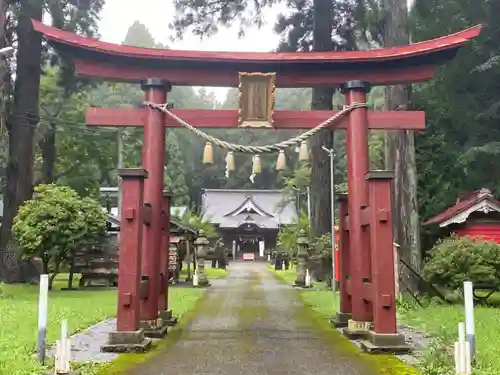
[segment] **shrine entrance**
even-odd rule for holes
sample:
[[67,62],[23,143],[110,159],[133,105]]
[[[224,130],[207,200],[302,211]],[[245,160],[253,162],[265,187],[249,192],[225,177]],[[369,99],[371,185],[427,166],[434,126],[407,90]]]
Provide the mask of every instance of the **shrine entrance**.
[[[162,198],[165,151],[165,128],[183,126],[206,141],[205,158],[209,163],[213,145],[226,149],[228,170],[233,162],[232,153],[241,152],[254,154],[254,173],[259,173],[259,154],[279,152],[277,167],[281,168],[285,159],[285,148],[303,146],[310,136],[325,128],[345,129],[348,173],[348,194],[342,198],[340,228],[340,309],[336,322],[348,337],[360,337],[366,350],[403,351],[407,349],[402,335],[398,334],[396,320],[391,204],[391,187],[392,173],[388,171],[369,171],[368,154],[368,130],[423,130],[425,126],[425,113],[417,111],[372,111],[367,108],[367,95],[371,86],[421,82],[432,78],[437,68],[454,57],[458,49],[480,33],[480,26],[430,41],[386,49],[367,51],[293,53],[245,53],[186,51],[147,49],[110,44],[86,38],[33,21],[34,28],[56,49],[73,58],[75,69],[78,75],[130,82],[140,82],[145,93],[144,108],[136,109],[89,108],[86,115],[87,126],[144,126],[143,168],[119,171],[123,184],[117,327],[104,351],[143,350],[150,344],[143,332],[151,336],[161,336],[172,317],[166,297],[168,290],[165,274],[168,264],[167,248],[169,232]],[[274,91],[276,87],[311,87],[322,86],[340,86],[345,96],[345,107],[340,111],[274,111]],[[172,85],[240,87],[240,110],[175,110],[166,100]],[[252,146],[234,145],[202,132],[203,128],[232,128],[307,129],[304,133],[287,141],[272,145]],[[202,250],[206,239],[198,238],[196,242]]]

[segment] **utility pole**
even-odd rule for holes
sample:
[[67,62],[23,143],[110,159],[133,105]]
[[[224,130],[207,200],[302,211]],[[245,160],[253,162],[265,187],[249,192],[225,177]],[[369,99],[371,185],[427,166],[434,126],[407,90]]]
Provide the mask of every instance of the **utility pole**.
[[329,149],[322,145],[323,150],[329,154],[330,168],[330,180],[331,190],[330,194],[331,206],[331,233],[332,255],[332,290],[334,294],[336,290],[335,269],[336,271],[335,264],[335,197],[334,164],[334,160],[335,154],[334,149]]
[[306,190],[307,194],[307,201],[308,217],[310,223],[311,217],[311,201],[310,190],[310,186],[307,186]]

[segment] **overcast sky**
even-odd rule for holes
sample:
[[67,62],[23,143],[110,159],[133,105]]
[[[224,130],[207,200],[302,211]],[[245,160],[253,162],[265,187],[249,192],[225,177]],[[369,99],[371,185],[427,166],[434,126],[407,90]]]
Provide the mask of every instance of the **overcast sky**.
[[[137,0],[106,0],[101,16],[100,29],[101,39],[108,42],[117,43],[122,42],[129,26],[136,20],[146,25],[154,37],[156,41],[168,44],[170,48],[176,49],[193,50],[238,51],[269,51],[277,47],[280,38],[272,31],[277,15],[285,9],[276,8],[268,11],[267,18],[267,24],[260,29],[254,28],[248,29],[244,38],[238,39],[236,27],[232,29],[221,29],[218,34],[211,38],[202,40],[190,34],[184,36],[184,40],[173,43],[169,40],[170,32],[168,25],[175,11],[171,0],[139,0],[140,7]],[[226,89],[214,89],[219,100],[224,100]]]

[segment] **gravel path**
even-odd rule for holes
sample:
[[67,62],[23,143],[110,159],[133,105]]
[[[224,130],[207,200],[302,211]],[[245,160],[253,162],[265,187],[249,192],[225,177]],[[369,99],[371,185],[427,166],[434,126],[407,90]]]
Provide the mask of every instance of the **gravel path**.
[[285,375],[375,375],[374,371],[367,368],[355,354],[343,354],[335,350],[334,346],[303,313],[303,307],[293,288],[279,284],[268,270],[266,263],[240,263],[236,262],[231,264],[228,277],[223,280],[214,280],[206,301],[194,321],[186,328],[178,342],[161,354],[128,372],[129,375],[176,375],[180,374],[199,375]]
[[[118,357],[118,354],[112,353],[104,353],[100,351],[100,346],[107,343],[109,333],[116,330],[116,318],[112,318],[94,325],[82,331],[71,336],[71,360],[75,362],[109,362]],[[52,346],[48,352],[49,357],[53,357],[55,354],[55,346]]]

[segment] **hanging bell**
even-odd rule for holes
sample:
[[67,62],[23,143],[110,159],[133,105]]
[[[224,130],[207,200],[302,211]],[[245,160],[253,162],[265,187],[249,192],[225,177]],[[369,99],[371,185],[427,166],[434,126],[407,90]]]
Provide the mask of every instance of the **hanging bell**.
[[213,164],[214,162],[214,160],[213,147],[211,142],[206,142],[204,149],[203,156],[203,164]]
[[235,160],[234,153],[233,151],[229,151],[226,156],[226,170],[229,171],[235,171]]
[[286,156],[284,150],[280,150],[279,153],[277,160],[276,166],[276,170],[280,171],[284,171],[286,168]]
[[253,161],[252,174],[255,175],[260,174],[261,172],[261,165],[260,156],[258,155],[254,155],[253,157]]
[[299,161],[302,162],[307,162],[309,159],[309,155],[307,142],[306,141],[302,141],[300,146],[299,153]]

